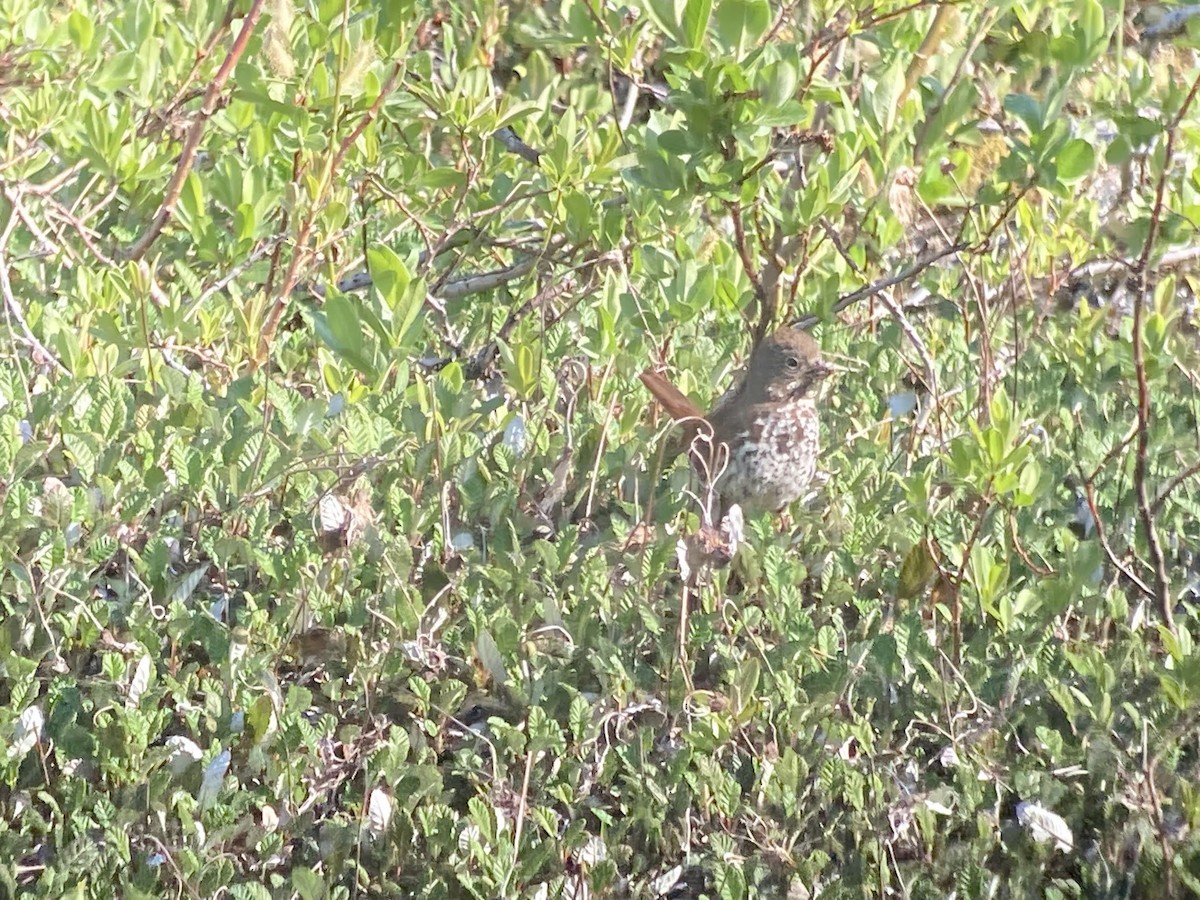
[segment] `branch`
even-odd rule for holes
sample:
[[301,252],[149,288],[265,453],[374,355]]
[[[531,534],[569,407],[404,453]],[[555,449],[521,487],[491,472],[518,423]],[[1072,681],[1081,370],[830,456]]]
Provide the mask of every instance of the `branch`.
[[1163,623],[1173,634],[1175,630],[1172,600],[1165,556],[1158,534],[1154,510],[1150,502],[1147,480],[1151,412],[1145,360],[1144,331],[1145,308],[1147,291],[1145,277],[1159,228],[1163,209],[1165,188],[1173,157],[1178,128],[1200,89],[1200,74],[1194,81],[1176,116],[1168,128],[1162,168],[1156,186],[1155,201],[1143,250],[1133,272],[1135,287],[1133,317],[1133,344],[1137,389],[1137,414],[1138,426],[1137,447],[1134,463],[1134,483],[1140,520],[1148,545],[1155,578],[1155,596]]
[[928,62],[940,43],[952,16],[952,7],[948,5],[939,5],[934,19],[920,46],[911,60],[907,69],[903,89],[896,101],[897,108],[902,107],[907,97],[925,70]]
[[1154,499],[1151,505],[1151,509],[1155,514],[1159,513],[1169,496],[1182,484],[1189,479],[1200,473],[1200,463],[1195,463],[1166,482]]
[[[19,220],[20,216],[12,215],[0,236],[0,291],[6,311],[19,328],[26,342],[34,352],[37,362],[50,362],[59,372],[68,373],[67,369],[57,357],[37,339],[30,328],[14,295],[8,273],[9,263],[5,252],[10,238]],[[5,197],[16,210],[19,204],[19,196],[10,196],[5,190]]]
[[[964,242],[958,242],[923,257],[911,266],[897,274],[874,282],[840,298],[833,306],[831,312],[837,313],[860,300],[873,296],[877,296],[892,286],[908,281],[944,257],[956,254],[968,249],[970,245]],[[818,317],[810,315],[792,322],[793,326],[807,330],[820,321]]]
[[1127,565],[1117,556],[1110,543],[1095,500],[1094,486],[1091,481],[1086,480],[1081,468],[1077,471],[1083,483],[1085,498],[1095,526],[1097,538],[1109,561],[1116,569],[1138,588],[1144,596],[1154,599],[1156,593]]
[[539,260],[540,256],[529,256],[505,268],[467,276],[447,282],[435,293],[438,298],[444,300],[456,300],[466,296],[491,290],[524,276],[533,270]]
[[539,165],[541,153],[523,141],[512,128],[507,126],[495,132],[493,136],[507,151],[515,154],[536,166]]
[[229,54],[209,85],[201,108],[187,136],[174,172],[165,192],[163,200],[148,229],[127,252],[128,259],[140,260],[159,236],[172,215],[187,177],[191,170],[207,122],[215,110],[221,91],[245,49],[262,13],[264,0],[254,0],[243,22],[241,30],[234,42]]
[[725,205],[733,225],[735,237],[735,247],[754,292],[758,307],[758,321],[754,329],[754,345],[760,343],[766,332],[774,313],[775,296],[768,296],[750,250],[743,222],[740,202],[730,202]]
[[[300,271],[311,255],[308,245],[308,239],[316,213],[316,204],[307,212],[298,229],[294,251],[276,300],[267,316],[259,339],[258,356],[260,360],[265,359],[269,348],[273,341],[289,299],[300,278]],[[377,116],[387,98],[394,88],[402,69],[401,63],[397,61],[375,100],[353,129],[343,137],[325,169],[321,190],[322,196],[339,168],[350,148]]]
[[[1108,274],[1115,271],[1123,271],[1136,270],[1141,259],[1119,257],[1110,259],[1098,259],[1083,263],[1069,271],[1068,277],[1089,277]],[[1176,249],[1164,254],[1157,262],[1156,269],[1168,268],[1192,261],[1200,258],[1200,244]]]

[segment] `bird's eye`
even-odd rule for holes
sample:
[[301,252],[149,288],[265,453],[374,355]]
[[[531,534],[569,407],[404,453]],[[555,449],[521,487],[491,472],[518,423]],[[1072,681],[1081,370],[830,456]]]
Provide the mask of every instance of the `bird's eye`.
[[795,356],[791,357],[788,357],[786,361],[786,366],[790,369],[795,369],[799,367],[799,360]]

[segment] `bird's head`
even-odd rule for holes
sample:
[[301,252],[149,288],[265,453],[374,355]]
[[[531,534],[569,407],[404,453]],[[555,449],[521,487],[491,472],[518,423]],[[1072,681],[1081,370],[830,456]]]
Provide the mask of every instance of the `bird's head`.
[[814,396],[819,383],[832,372],[832,368],[822,361],[820,349],[813,338],[806,332],[789,327],[779,329],[765,339],[752,354],[747,373],[747,400],[753,402],[758,398],[779,402]]

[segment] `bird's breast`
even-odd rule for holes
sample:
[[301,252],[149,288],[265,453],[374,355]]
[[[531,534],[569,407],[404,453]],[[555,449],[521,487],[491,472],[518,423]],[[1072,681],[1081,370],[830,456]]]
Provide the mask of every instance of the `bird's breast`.
[[819,444],[819,426],[816,406],[810,398],[781,404],[763,404],[737,410],[741,414],[727,422],[715,422],[719,439],[729,444],[728,464],[719,489],[723,496],[742,505],[777,510],[802,496],[815,471]]

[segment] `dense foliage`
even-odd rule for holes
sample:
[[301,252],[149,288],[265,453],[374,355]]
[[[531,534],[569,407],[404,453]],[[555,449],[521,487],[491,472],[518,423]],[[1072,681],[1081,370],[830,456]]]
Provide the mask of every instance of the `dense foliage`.
[[[0,10],[0,292],[4,307],[0,407],[0,701],[0,891],[7,896],[343,897],[1154,896],[1200,892],[1200,665],[1194,597],[1200,589],[1200,367],[1193,295],[1200,202],[1194,25],[1186,13],[1107,0],[770,4],[765,0],[308,1],[6,0]],[[662,454],[670,428],[636,377],[653,364],[705,404],[732,382],[756,335],[801,320],[843,370],[822,396],[823,481],[786,516],[754,516],[733,548],[696,476]]]

